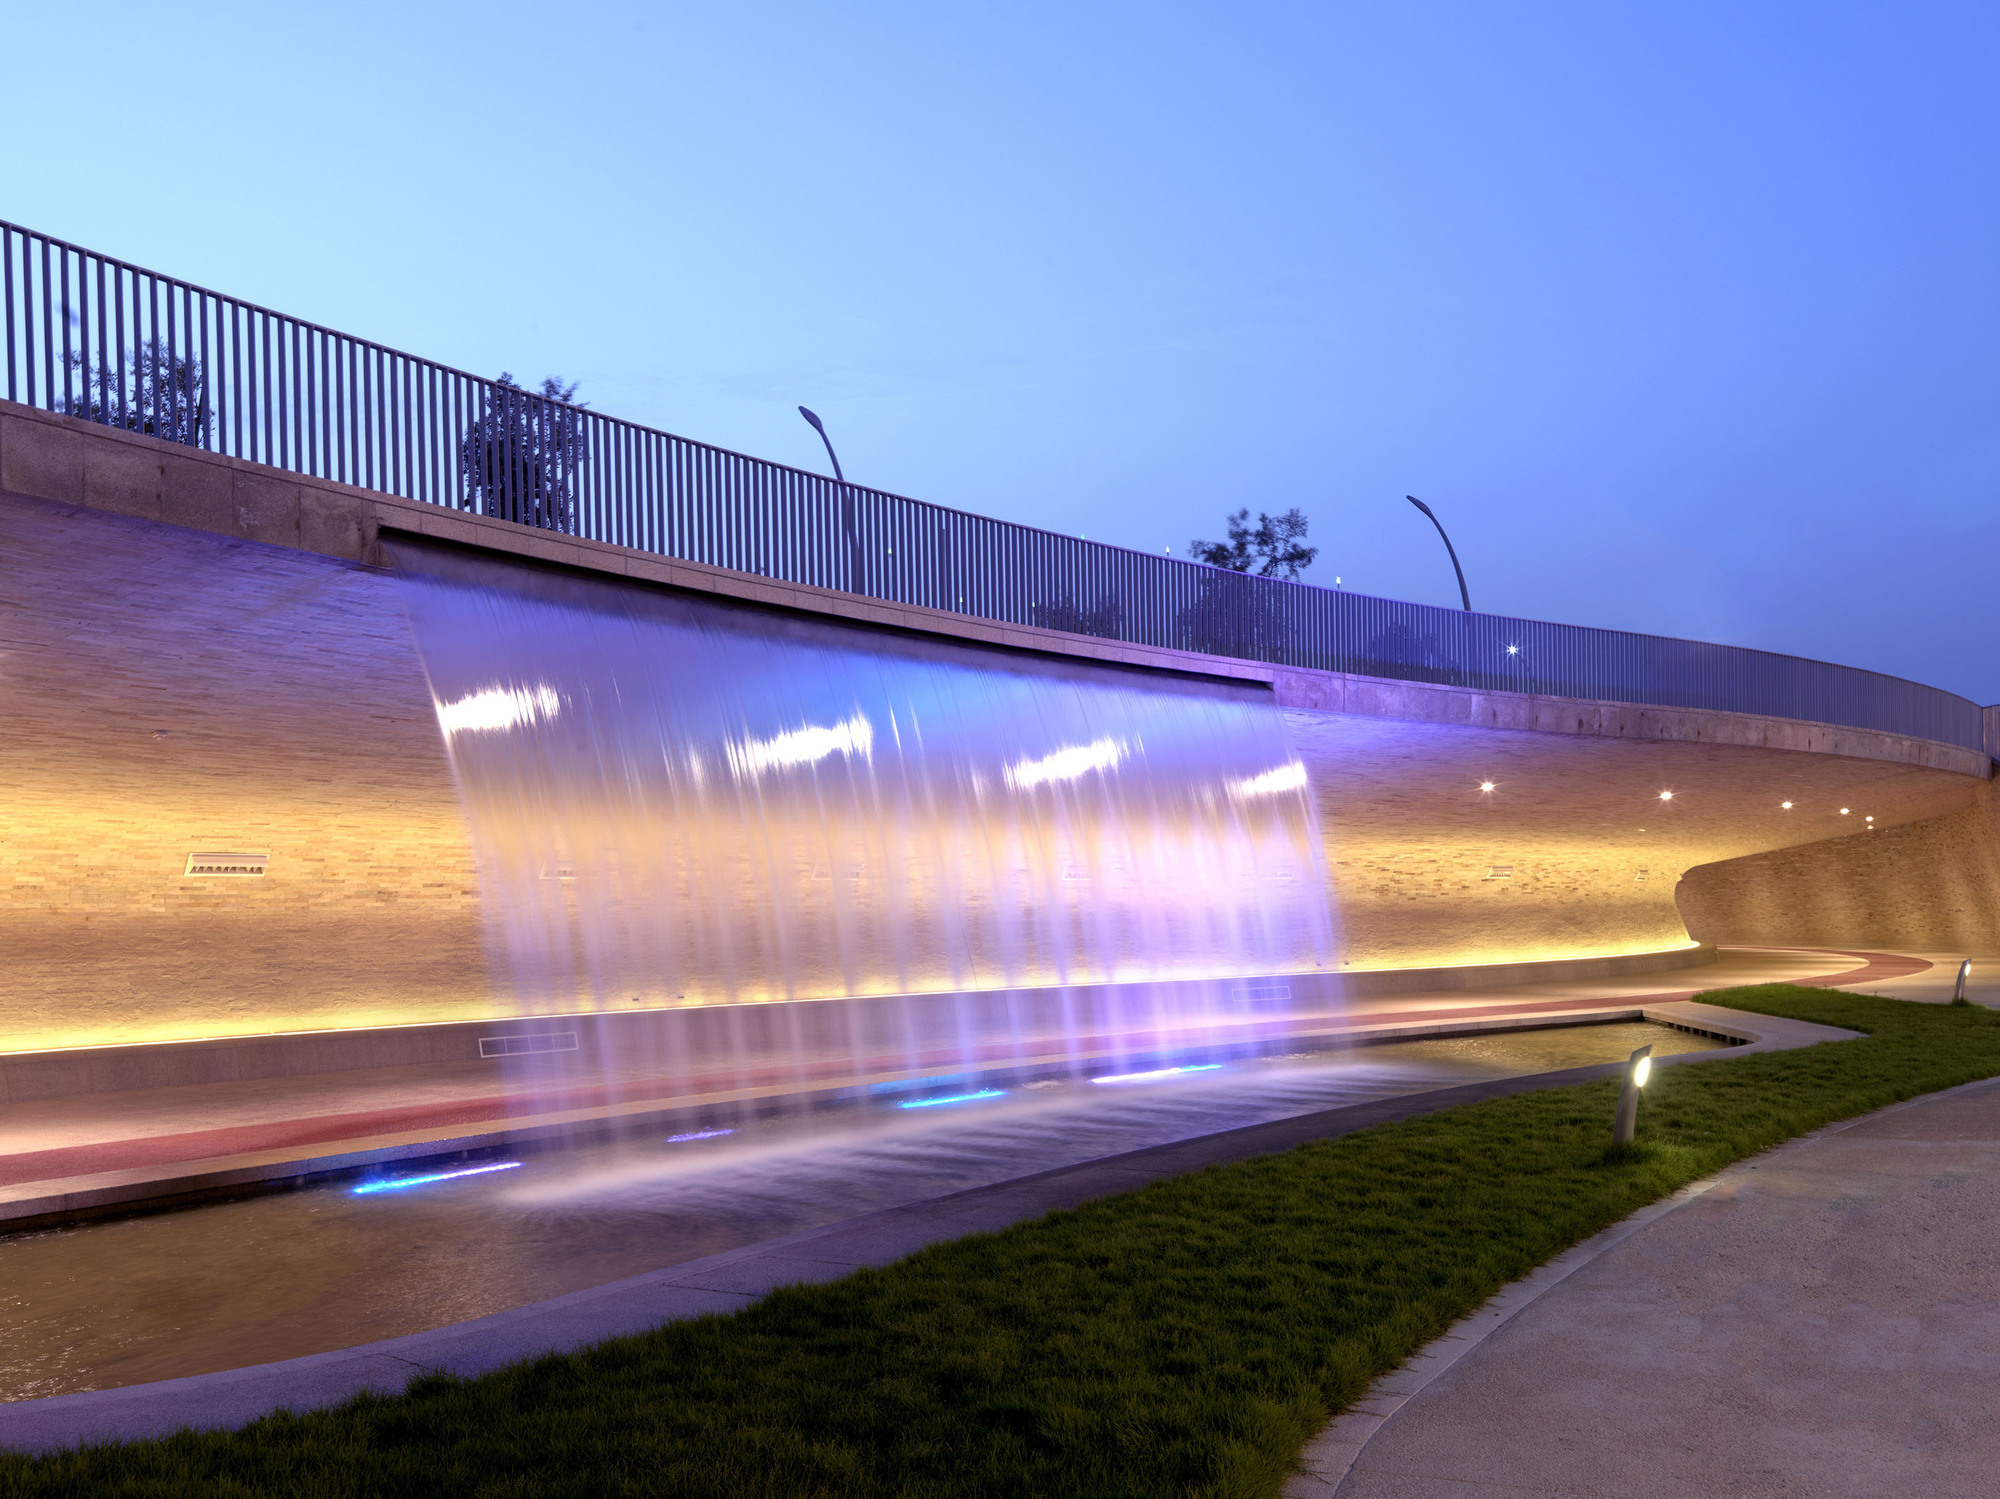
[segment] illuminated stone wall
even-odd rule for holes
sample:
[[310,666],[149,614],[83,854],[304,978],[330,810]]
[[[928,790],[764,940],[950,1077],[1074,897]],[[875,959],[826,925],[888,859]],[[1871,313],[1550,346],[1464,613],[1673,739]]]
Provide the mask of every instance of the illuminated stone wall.
[[1863,829],[1837,838],[1692,868],[1681,883],[1678,899],[1690,931],[1707,941],[1774,944],[1875,946],[1929,952],[2000,953],[2000,795],[1992,781],[1979,784],[1973,805],[1947,815],[1873,832]]
[[[480,1019],[513,1011],[492,979],[473,849],[396,578],[352,561],[278,545],[34,498],[0,495],[7,549],[0,633],[0,1050]],[[1531,960],[1657,949],[1686,941],[1681,909],[1700,938],[1975,945],[1993,930],[1992,795],[1938,746],[1885,747],[1886,736],[1522,698],[1288,671],[1277,689],[1291,743],[1311,778],[1348,966],[1359,969]],[[1836,803],[1877,818],[1879,850],[1744,858],[1789,845],[1817,845],[1838,831]],[[256,879],[187,878],[189,854],[268,853],[269,873]],[[639,568],[608,550],[530,534],[519,545],[536,556],[552,548]],[[1100,656],[1108,644],[1021,630],[1019,645]],[[12,417],[0,426],[5,473],[30,479]],[[1928,866],[1952,871],[1947,888],[1906,883]],[[1839,901],[1811,895],[1813,879],[1853,885]],[[194,468],[226,461],[184,452],[169,457]],[[936,633],[995,627],[940,618]],[[498,546],[519,529],[488,526]],[[1242,677],[1255,664],[1212,662]],[[109,433],[112,448],[146,441]]]
[[[0,647],[0,917],[8,958],[0,967],[0,1050],[406,1022],[490,1012],[471,854],[423,679],[387,577],[311,555],[26,502],[5,502],[7,584]],[[186,878],[186,858],[195,852],[268,853],[263,878]]]
[[[1484,963],[1654,950],[1690,940],[1674,895],[1683,871],[1721,858],[1822,839],[1842,824],[1874,816],[1885,828],[1922,820],[1944,806],[1966,806],[1991,783],[1872,760],[1721,744],[1596,739],[1289,710],[1286,717],[1312,775],[1347,945],[1344,957],[1355,968]],[[1710,927],[1692,927],[1702,940],[1745,940]]]

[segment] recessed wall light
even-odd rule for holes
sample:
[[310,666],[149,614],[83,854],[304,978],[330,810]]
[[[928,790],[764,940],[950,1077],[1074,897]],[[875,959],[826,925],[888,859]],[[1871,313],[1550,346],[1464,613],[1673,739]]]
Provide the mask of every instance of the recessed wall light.
[[1671,801],[1674,797],[1674,793],[1670,790],[1666,790],[1659,793],[1659,799],[1662,801]]
[[1495,790],[1496,784],[1489,780],[1480,782],[1479,789],[1482,793],[1490,793]]
[[1790,801],[1785,801],[1781,803],[1781,809],[1788,810],[1792,809],[1794,804]]
[[1508,865],[1489,866],[1488,872],[1484,878],[1488,880],[1510,880],[1514,873],[1514,866]]
[[1840,815],[1849,815],[1851,809],[1844,807],[1840,809]]

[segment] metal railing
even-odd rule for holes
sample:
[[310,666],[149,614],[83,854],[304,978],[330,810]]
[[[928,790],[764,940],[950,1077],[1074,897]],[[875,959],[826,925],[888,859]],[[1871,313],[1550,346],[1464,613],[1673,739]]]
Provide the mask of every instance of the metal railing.
[[1980,709],[1966,699],[1901,678],[1768,652],[1425,606],[1240,574],[952,510],[720,449],[477,376],[302,321],[0,221],[5,396],[7,400],[341,483],[738,571],[988,619],[1275,663],[1479,688],[1768,715],[1888,731],[1978,749],[1982,744]]

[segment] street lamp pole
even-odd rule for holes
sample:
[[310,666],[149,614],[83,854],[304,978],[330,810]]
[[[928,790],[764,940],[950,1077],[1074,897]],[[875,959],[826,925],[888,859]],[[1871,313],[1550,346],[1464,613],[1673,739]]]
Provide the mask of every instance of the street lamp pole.
[[811,410],[802,405],[797,408],[801,415],[820,436],[833,466],[840,493],[842,521],[850,551],[849,592],[862,592],[861,584],[865,581],[865,569],[857,530],[855,501],[851,491],[845,483],[843,472],[821,419]]
[[836,479],[844,486],[844,476],[821,419],[812,411],[802,405],[797,408],[801,415],[820,436],[828,454],[836,475]]
[[1463,609],[1471,613],[1468,593],[1463,572],[1451,543],[1441,523],[1428,506],[1414,496],[1406,495],[1409,502],[1430,519],[1444,541],[1454,568],[1460,590]]

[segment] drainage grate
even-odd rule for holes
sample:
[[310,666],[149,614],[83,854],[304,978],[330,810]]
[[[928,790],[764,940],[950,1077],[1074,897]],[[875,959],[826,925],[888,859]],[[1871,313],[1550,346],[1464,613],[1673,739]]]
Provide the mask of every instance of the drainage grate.
[[213,852],[209,853],[192,853],[187,856],[184,872],[184,877],[263,877],[267,872],[270,855],[263,853]]
[[478,1044],[481,1058],[491,1058],[539,1053],[578,1051],[578,1033],[571,1031],[480,1038]]

